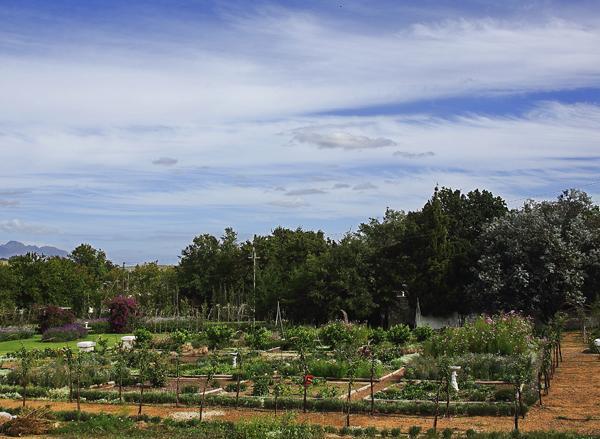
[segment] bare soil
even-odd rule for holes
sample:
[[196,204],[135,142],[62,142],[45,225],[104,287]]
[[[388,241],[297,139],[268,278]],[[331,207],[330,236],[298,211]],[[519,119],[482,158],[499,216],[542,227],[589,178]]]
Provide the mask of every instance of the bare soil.
[[[600,362],[597,355],[583,353],[585,347],[579,334],[567,333],[563,341],[563,361],[557,370],[548,395],[543,397],[543,406],[536,405],[531,408],[525,420],[520,420],[520,428],[524,431],[542,430],[573,431],[586,434],[600,433],[600,385],[598,381],[600,374]],[[514,420],[510,417],[482,417],[455,417],[438,420],[438,429],[449,428],[465,431],[471,428],[477,431],[512,431]],[[372,416],[360,414],[351,416],[351,424],[355,426],[372,426],[389,429],[399,427],[405,432],[410,426],[418,425],[426,429],[432,427],[432,417],[397,415],[380,415]],[[273,412],[264,410],[219,408],[212,418],[234,421],[256,417],[273,417]],[[298,420],[326,425],[344,426],[343,413],[328,413],[297,413]],[[138,411],[136,405],[117,405],[85,403],[81,405],[83,411],[135,415]],[[142,412],[151,416],[171,417],[186,416],[191,411],[191,407],[156,406],[145,405]],[[28,401],[28,405],[37,407],[49,405],[52,410],[75,410],[75,403],[39,401]],[[1,400],[0,405],[7,407],[19,407],[20,401],[15,400]]]

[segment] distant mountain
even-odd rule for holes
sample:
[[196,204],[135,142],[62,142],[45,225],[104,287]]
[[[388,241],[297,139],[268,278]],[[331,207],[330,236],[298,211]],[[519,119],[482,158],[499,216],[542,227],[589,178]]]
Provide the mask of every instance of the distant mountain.
[[44,246],[40,247],[32,245],[26,245],[17,241],[10,241],[5,244],[0,244],[0,258],[5,258],[7,259],[13,256],[22,255],[29,253],[33,253],[42,254],[46,256],[57,256],[66,257],[69,253],[69,252],[50,246]]

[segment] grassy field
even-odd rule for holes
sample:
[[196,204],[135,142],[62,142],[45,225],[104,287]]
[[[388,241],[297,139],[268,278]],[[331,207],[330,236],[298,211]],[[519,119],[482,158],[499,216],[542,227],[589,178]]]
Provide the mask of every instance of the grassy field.
[[26,339],[11,341],[0,342],[0,355],[15,351],[19,349],[23,346],[27,349],[34,349],[57,348],[68,346],[75,350],[77,342],[86,340],[87,341],[96,341],[100,337],[107,339],[109,346],[111,346],[119,342],[124,335],[130,335],[128,334],[91,334],[83,339],[67,342],[41,342],[41,335],[35,335],[34,337]]

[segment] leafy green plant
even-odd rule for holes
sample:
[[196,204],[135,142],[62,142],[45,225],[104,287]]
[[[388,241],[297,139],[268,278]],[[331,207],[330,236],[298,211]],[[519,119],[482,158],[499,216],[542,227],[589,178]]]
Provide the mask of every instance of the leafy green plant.
[[208,341],[208,345],[210,349],[215,349],[220,348],[226,345],[230,340],[234,333],[233,329],[228,326],[224,325],[211,325],[206,328],[206,334]]
[[423,342],[430,339],[434,334],[434,330],[429,326],[427,325],[423,325],[425,326],[420,326],[413,329],[412,333],[416,340],[420,342]]
[[269,394],[269,390],[270,378],[262,376],[264,377],[256,377],[253,381],[252,396],[265,396]]
[[404,324],[398,324],[391,327],[388,331],[388,339],[392,342],[401,345],[406,343],[410,340],[411,334],[410,328]]
[[245,341],[248,345],[254,349],[259,349],[263,350],[269,348],[271,344],[272,338],[272,333],[267,329],[263,327],[256,327],[249,332],[245,336]]
[[411,426],[408,430],[408,434],[409,438],[413,439],[417,438],[420,433],[422,429],[420,426]]

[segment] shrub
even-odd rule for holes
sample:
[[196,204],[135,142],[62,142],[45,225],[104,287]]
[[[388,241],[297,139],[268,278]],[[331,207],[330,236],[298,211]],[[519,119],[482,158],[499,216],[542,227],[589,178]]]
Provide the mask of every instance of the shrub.
[[[233,392],[237,392],[237,383],[230,383],[225,386],[225,391],[228,392],[232,393]],[[240,392],[243,392],[247,390],[247,384],[245,383],[240,383],[239,388]]]
[[430,326],[426,325],[424,326],[420,326],[413,329],[413,334],[416,340],[420,342],[422,342],[428,340],[433,336],[434,332],[434,331]]
[[87,334],[87,330],[82,326],[78,324],[69,324],[64,326],[59,327],[55,327],[49,328],[43,332],[42,337],[42,341],[49,342],[59,342],[76,340],[85,337]]
[[451,439],[451,438],[453,434],[453,430],[450,428],[445,428],[442,432],[442,438],[445,439]]
[[6,341],[10,341],[23,339],[30,338],[34,335],[35,332],[33,328],[29,327],[5,327],[0,329],[0,342]]
[[406,343],[410,339],[411,333],[410,329],[407,325],[403,324],[398,324],[391,327],[388,331],[388,339],[392,342],[401,345]]
[[413,439],[417,437],[421,431],[423,429],[419,426],[411,426],[408,430],[408,432],[409,438]]
[[75,322],[75,315],[69,310],[58,307],[59,306],[50,305],[43,308],[38,315],[38,322],[40,333],[44,333],[47,329],[55,327],[60,327],[71,324]]
[[109,308],[109,320],[111,331],[115,333],[124,333],[130,330],[132,326],[133,320],[137,316],[138,304],[134,298],[127,297],[120,295],[122,296],[117,296],[111,300],[108,306]]
[[432,356],[446,355],[454,355],[468,353],[485,353],[506,356],[518,354],[526,354],[531,351],[533,342],[533,321],[516,313],[512,312],[493,316],[481,316],[473,322],[458,328],[446,328],[439,333],[434,334],[425,345],[425,351]]
[[367,327],[362,325],[348,324],[340,321],[336,321],[328,324],[322,327],[319,332],[319,335],[324,343],[330,346],[334,349],[338,348],[346,344],[366,344],[371,332]]
[[207,327],[206,332],[208,343],[210,349],[216,349],[221,347],[228,343],[233,335],[234,332],[233,329],[228,326],[224,325],[212,325]]
[[387,341],[388,339],[388,335],[386,330],[380,327],[376,327],[371,330],[370,339],[373,343],[378,344],[380,344]]
[[263,327],[257,327],[245,335],[245,340],[247,344],[251,347],[255,349],[267,349],[271,345],[272,337],[272,332]]
[[265,396],[269,394],[269,388],[270,378],[268,377],[259,377],[254,380],[254,382],[252,392],[253,397],[254,396]]
[[186,385],[182,387],[181,392],[183,394],[197,394],[199,391],[199,386],[195,385]]
[[148,346],[152,340],[152,333],[146,329],[144,328],[139,328],[134,331],[134,335],[136,338],[136,344],[138,344],[144,346]]

